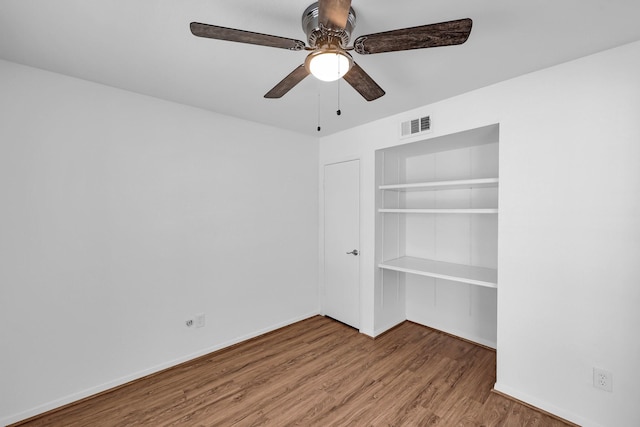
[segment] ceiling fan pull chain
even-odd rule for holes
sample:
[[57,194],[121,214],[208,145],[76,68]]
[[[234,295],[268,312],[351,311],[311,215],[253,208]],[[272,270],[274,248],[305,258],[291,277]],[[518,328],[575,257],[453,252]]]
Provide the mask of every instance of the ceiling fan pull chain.
[[317,122],[317,131],[319,132],[321,131],[320,120],[320,110],[321,106],[320,99],[320,93],[318,93],[318,105]]
[[339,117],[341,115],[340,102],[340,78],[337,82],[337,109],[336,113]]

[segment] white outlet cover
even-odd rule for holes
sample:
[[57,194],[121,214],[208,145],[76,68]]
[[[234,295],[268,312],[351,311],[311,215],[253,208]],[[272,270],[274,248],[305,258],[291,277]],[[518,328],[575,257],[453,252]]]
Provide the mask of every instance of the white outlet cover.
[[612,392],[612,386],[613,382],[612,373],[603,369],[595,368],[594,366],[593,371],[593,384],[596,388],[610,392]]
[[197,314],[195,317],[195,324],[196,328],[200,328],[205,326],[205,314]]

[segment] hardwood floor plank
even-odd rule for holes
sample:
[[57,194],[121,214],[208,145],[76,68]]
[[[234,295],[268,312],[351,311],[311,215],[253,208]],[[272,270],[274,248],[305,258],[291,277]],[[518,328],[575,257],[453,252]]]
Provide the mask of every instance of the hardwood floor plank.
[[491,391],[495,380],[495,351],[407,321],[374,341],[343,324],[321,316],[317,316],[136,381],[108,392],[15,425],[32,426],[151,426],[158,427],[181,426],[359,426],[487,426],[567,426],[563,422]]
[[481,425],[488,427],[494,427],[506,425],[505,423],[508,415],[514,402],[494,393],[491,393],[484,403],[483,410],[478,416],[478,420]]

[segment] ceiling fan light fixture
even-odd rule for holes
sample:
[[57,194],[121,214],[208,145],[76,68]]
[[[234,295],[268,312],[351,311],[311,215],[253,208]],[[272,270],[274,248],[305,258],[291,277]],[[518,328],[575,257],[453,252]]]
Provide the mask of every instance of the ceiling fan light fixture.
[[353,59],[349,54],[340,49],[326,49],[316,51],[310,54],[305,61],[305,65],[307,69],[312,75],[320,80],[328,82],[334,81],[340,79],[349,71],[353,64]]

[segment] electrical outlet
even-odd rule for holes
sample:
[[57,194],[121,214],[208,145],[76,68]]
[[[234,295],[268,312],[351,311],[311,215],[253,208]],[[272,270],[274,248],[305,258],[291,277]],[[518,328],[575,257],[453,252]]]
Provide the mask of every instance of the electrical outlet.
[[593,367],[593,383],[594,387],[610,392],[612,392],[612,384],[613,380],[612,377],[612,373],[608,371]]
[[192,319],[187,319],[185,323],[187,327],[192,327],[194,323],[194,320]]
[[195,316],[195,324],[196,328],[200,328],[205,326],[205,314],[198,314],[196,315]]

